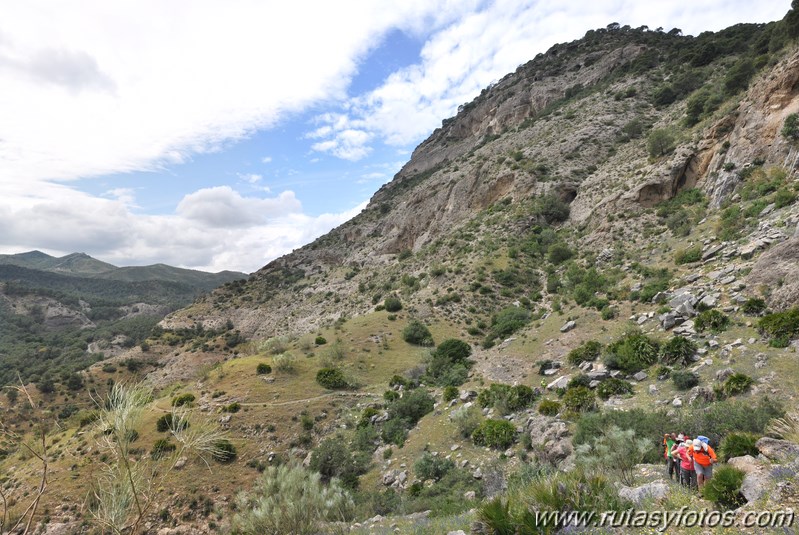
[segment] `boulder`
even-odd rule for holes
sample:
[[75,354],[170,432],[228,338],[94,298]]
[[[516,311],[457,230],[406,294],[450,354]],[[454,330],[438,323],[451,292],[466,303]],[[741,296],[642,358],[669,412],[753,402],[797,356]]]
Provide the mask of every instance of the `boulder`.
[[721,245],[717,245],[709,247],[702,253],[702,261],[705,261],[716,256],[723,248],[724,250],[724,245],[720,244]]
[[618,493],[620,498],[630,501],[636,505],[642,504],[645,500],[652,499],[659,500],[665,498],[669,491],[669,487],[667,483],[660,481],[649,483],[636,487],[631,487],[623,486],[619,488]]
[[716,372],[715,377],[716,381],[722,382],[726,380],[730,376],[734,375],[734,370],[731,368],[726,368]]
[[547,389],[551,390],[555,390],[559,388],[566,388],[568,384],[570,379],[570,374],[559,378],[547,385]]
[[746,474],[741,487],[741,493],[749,503],[756,501],[766,493],[769,487],[770,475],[768,466],[762,462],[749,455],[729,459],[728,464],[742,471]]
[[763,437],[756,442],[756,446],[762,455],[771,460],[781,462],[786,462],[795,459],[799,454],[799,445],[789,441],[777,439],[769,437]]
[[535,415],[528,419],[525,426],[525,432],[529,433],[531,448],[540,459],[554,464],[570,456],[573,450],[567,424],[557,419],[541,415]]
[[646,373],[642,371],[640,371],[633,375],[633,379],[634,379],[639,382],[644,380],[648,377]]
[[560,333],[565,333],[570,331],[574,329],[576,326],[576,322],[573,320],[571,320],[567,322],[560,328]]

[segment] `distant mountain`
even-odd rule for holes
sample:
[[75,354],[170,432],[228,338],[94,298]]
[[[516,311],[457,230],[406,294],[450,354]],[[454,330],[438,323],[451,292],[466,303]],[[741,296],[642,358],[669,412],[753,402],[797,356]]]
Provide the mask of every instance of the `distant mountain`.
[[9,255],[0,255],[0,264],[13,265],[28,268],[69,274],[92,275],[119,269],[114,265],[97,260],[84,253],[74,253],[61,257],[54,257],[37,250],[24,253]]
[[212,273],[158,264],[146,266],[119,267],[96,259],[84,253],[74,253],[61,257],[54,257],[37,250],[28,252],[10,255],[0,255],[0,265],[11,265],[31,269],[80,276],[97,277],[102,279],[132,282],[157,281],[182,283],[205,292],[230,281],[248,277],[245,273],[230,271]]

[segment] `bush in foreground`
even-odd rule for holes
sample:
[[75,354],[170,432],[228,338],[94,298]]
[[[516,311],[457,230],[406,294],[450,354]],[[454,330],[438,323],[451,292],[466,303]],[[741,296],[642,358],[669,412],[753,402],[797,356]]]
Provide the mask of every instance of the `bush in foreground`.
[[352,499],[348,493],[342,488],[337,480],[332,480],[326,487],[321,481],[319,474],[309,472],[297,466],[283,465],[278,467],[268,467],[257,481],[252,491],[240,493],[236,499],[238,513],[234,517],[232,523],[232,534],[237,535],[255,535],[285,533],[300,535],[310,535],[321,531],[323,522],[348,520],[354,505]]
[[719,505],[727,509],[734,509],[742,505],[746,502],[745,498],[741,495],[740,490],[745,474],[744,472],[732,466],[727,465],[718,467],[714,472],[713,477],[703,486],[701,491],[702,497]]

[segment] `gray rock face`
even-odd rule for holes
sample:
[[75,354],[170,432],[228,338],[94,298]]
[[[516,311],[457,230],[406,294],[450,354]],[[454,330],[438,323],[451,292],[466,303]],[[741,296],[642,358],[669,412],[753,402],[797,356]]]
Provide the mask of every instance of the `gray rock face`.
[[776,439],[769,437],[763,437],[756,442],[756,446],[760,452],[768,459],[780,462],[790,461],[799,456],[799,445],[785,440]]
[[746,280],[747,286],[751,288],[756,288],[763,285],[771,289],[771,293],[767,298],[769,306],[777,310],[783,310],[794,306],[799,300],[799,237],[795,237],[771,247],[758,258]]
[[557,463],[569,457],[573,452],[568,427],[566,423],[551,417],[540,415],[530,416],[525,425],[525,432],[530,434],[531,446],[536,456],[543,461]]
[[745,477],[741,487],[741,493],[749,503],[756,501],[760,498],[767,492],[770,485],[770,478],[767,466],[750,455],[729,459],[728,464],[746,473]]
[[668,495],[669,491],[669,487],[667,483],[658,481],[635,487],[631,487],[623,486],[619,488],[618,494],[620,498],[628,500],[638,506],[647,499],[661,499]]

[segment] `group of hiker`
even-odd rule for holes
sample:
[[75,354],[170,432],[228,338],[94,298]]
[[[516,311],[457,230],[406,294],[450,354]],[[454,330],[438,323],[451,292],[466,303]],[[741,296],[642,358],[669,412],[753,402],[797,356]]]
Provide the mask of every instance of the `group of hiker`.
[[663,439],[664,451],[669,477],[681,484],[693,488],[701,488],[712,476],[713,464],[717,463],[717,457],[707,437],[700,435],[692,439],[684,433],[665,434]]

